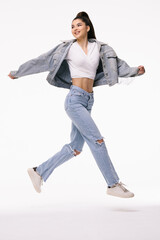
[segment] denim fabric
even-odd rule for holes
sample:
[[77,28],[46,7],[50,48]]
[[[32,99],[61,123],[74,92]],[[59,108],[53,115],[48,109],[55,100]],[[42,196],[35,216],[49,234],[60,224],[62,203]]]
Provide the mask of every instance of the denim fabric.
[[37,171],[42,177],[45,182],[55,168],[75,156],[75,150],[81,152],[83,148],[85,142],[87,143],[98,166],[108,186],[111,186],[118,182],[119,182],[119,178],[115,170],[108,153],[104,139],[102,143],[96,141],[103,139],[103,137],[100,132],[91,116],[91,112],[94,101],[94,91],[90,93],[75,85],[71,85],[70,90],[66,97],[64,105],[65,110],[72,122],[71,134],[70,135],[70,143],[64,145],[61,150],[54,155],[46,161],[37,167]]
[[[10,71],[11,75],[17,78],[28,75],[42,72],[49,71],[46,80],[52,85],[58,87],[66,88],[70,89],[71,84],[72,85],[70,72],[68,64],[65,58],[71,46],[76,39],[72,39],[67,41],[63,41],[62,43],[57,45],[52,49],[45,53],[41,54],[41,55],[22,64],[17,71]],[[99,41],[93,38],[88,39],[88,41],[92,42],[96,41],[98,45],[99,49],[100,57],[99,63],[94,81],[93,87],[104,85],[114,86],[118,81],[118,77],[122,77],[125,78],[139,76],[138,73],[139,70],[138,67],[130,67],[124,60],[120,59],[113,48],[107,44]]]

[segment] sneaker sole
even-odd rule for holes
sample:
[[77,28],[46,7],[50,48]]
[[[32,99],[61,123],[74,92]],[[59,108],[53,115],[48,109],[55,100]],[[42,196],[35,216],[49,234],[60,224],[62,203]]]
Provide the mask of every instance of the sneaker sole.
[[36,192],[40,193],[42,191],[38,189],[37,188],[33,180],[34,178],[34,172],[32,171],[35,171],[31,169],[27,169],[27,171],[31,180],[32,183],[36,191]]
[[118,196],[120,195],[113,194],[106,192],[108,195],[122,198],[130,198],[134,197],[134,194],[129,196]]

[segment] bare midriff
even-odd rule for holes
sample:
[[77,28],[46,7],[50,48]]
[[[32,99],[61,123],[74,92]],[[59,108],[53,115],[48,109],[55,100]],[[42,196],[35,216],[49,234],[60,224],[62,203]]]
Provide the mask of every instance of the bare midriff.
[[94,80],[89,78],[72,78],[72,85],[78,86],[79,87],[90,93],[93,92],[93,86]]

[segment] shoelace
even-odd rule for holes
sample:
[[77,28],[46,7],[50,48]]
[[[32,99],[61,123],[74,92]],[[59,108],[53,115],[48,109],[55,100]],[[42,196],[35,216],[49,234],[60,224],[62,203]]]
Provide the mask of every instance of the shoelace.
[[[120,182],[118,183],[118,186],[120,186],[122,190],[125,192],[128,192],[128,190],[124,186],[126,186],[124,183]],[[124,186],[123,186],[124,185]]]
[[119,186],[124,192],[128,192],[128,190],[122,185],[128,186],[121,182],[118,183],[113,186]]

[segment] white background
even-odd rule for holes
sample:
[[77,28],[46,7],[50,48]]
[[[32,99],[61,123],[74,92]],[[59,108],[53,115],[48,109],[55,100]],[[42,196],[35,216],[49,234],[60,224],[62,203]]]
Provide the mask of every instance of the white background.
[[[98,1],[55,1],[51,0],[39,1],[2,0],[0,7],[0,27],[1,31],[0,48],[0,150],[0,180],[1,202],[0,206],[4,227],[1,233],[4,239],[18,239],[16,228],[10,218],[11,233],[5,234],[5,220],[9,214],[19,212],[23,215],[24,225],[23,225],[20,217],[16,219],[24,226],[27,222],[25,216],[25,212],[36,221],[41,219],[45,220],[35,225],[29,224],[34,227],[33,235],[22,227],[20,232],[24,239],[46,236],[44,231],[47,230],[48,239],[63,239],[63,232],[69,239],[75,238],[70,226],[78,221],[83,225],[78,235],[80,238],[91,239],[95,238],[106,239],[106,234],[110,234],[110,239],[116,239],[116,234],[123,233],[123,222],[132,232],[133,222],[128,220],[134,219],[135,227],[139,234],[135,239],[151,239],[158,239],[159,233],[157,227],[158,221],[154,214],[159,212],[160,194],[159,188],[160,130],[159,124],[160,120],[159,109],[160,95],[159,62],[159,44],[160,40],[159,27],[160,18],[159,14],[160,4],[159,0],[140,0],[130,1],[126,0]],[[117,84],[111,87],[107,85],[93,88],[95,100],[92,112],[92,116],[104,137],[110,157],[120,178],[135,195],[133,199],[126,200],[112,197],[106,195],[106,183],[86,143],[81,154],[58,167],[43,186],[41,194],[36,193],[27,174],[27,168],[39,165],[60,150],[64,144],[69,143],[69,138],[71,126],[71,122],[64,110],[64,101],[69,89],[58,88],[51,85],[46,81],[47,72],[27,76],[13,80],[8,77],[9,72],[17,69],[23,63],[51,49],[63,40],[74,38],[71,32],[71,22],[79,11],[86,11],[92,21],[97,39],[108,44],[113,47],[119,57],[124,60],[131,66],[135,67],[141,65],[145,67],[146,73],[141,76],[135,77],[131,84]],[[106,231],[104,222],[110,226],[110,232]],[[63,220],[69,226],[63,230]],[[117,232],[113,231],[116,218]],[[147,217],[151,221],[143,225]],[[89,223],[94,217],[93,227]],[[124,239],[128,239],[127,235],[122,234]],[[74,229],[79,230],[77,222]],[[54,223],[54,235],[52,229],[52,223]],[[98,212],[98,223],[95,217]],[[152,233],[152,223],[155,228]],[[69,211],[73,213],[72,219]],[[89,209],[87,213],[84,209]],[[36,214],[41,214],[40,218]],[[61,217],[61,221],[56,221]]]

